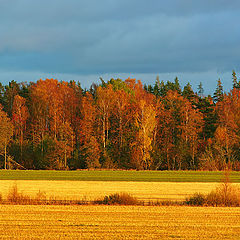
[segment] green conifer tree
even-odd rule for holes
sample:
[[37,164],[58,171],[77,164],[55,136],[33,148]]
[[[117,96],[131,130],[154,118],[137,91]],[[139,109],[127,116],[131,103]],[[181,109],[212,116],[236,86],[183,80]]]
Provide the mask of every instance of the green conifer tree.
[[223,100],[223,88],[220,78],[219,78],[217,82],[217,86],[213,96],[213,99],[215,103]]

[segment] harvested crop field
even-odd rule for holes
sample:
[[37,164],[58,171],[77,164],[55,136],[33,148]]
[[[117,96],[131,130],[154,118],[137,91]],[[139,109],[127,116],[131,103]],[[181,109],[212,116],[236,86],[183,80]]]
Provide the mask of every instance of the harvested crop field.
[[17,205],[13,206],[5,205],[0,205],[0,238],[3,239],[240,239],[240,208],[230,208],[194,207],[164,207],[130,206],[25,206]]
[[[188,196],[194,194],[195,192],[208,193],[215,189],[220,183],[185,183],[179,182],[177,183],[169,182],[119,182],[115,181],[111,182],[95,181],[59,181],[37,180],[0,180],[0,192],[5,199],[10,189],[16,183],[19,192],[30,196],[34,196],[40,191],[46,193],[47,198],[52,196],[57,199],[90,200],[94,200],[103,196],[118,192],[126,192],[136,197],[140,200],[148,201],[149,200],[183,200]],[[239,182],[234,185],[240,186]]]

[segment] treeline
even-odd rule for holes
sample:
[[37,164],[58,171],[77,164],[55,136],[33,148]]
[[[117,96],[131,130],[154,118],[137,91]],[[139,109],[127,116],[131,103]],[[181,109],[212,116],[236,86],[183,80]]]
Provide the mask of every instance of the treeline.
[[112,79],[106,82],[102,80],[100,85],[93,84],[89,89],[82,89],[79,83],[74,81],[66,82],[53,79],[40,80],[35,83],[17,83],[13,80],[6,86],[0,86],[0,160],[1,168],[54,169],[112,168],[129,169],[148,169],[167,170],[190,169],[221,170],[227,166],[235,170],[240,170],[240,84],[233,70],[233,86],[230,92],[224,93],[220,78],[213,96],[204,96],[202,85],[200,83],[197,93],[193,91],[189,82],[182,90],[177,78],[172,82],[161,82],[158,77],[154,85],[143,86],[141,82],[134,79]]

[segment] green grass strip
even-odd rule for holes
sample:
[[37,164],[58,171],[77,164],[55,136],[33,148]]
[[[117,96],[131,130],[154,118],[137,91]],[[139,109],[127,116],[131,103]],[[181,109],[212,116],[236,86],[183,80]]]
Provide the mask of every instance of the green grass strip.
[[[218,172],[200,171],[127,171],[115,170],[117,171],[106,170],[86,171],[88,170],[80,171],[65,171],[43,170],[0,170],[0,180],[59,180],[82,181],[120,181],[153,182],[221,182],[224,176],[224,173],[219,171]],[[231,172],[230,178],[231,182],[240,182],[240,172]]]

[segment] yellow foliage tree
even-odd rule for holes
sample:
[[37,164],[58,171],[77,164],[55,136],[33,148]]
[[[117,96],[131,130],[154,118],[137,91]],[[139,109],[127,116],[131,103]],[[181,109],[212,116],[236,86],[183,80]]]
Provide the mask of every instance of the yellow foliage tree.
[[151,165],[152,163],[150,155],[151,149],[152,151],[153,132],[155,128],[156,124],[156,113],[154,107],[151,105],[147,105],[145,101],[141,100],[139,104],[140,111],[136,113],[136,126],[137,126],[139,130],[138,135],[138,146],[142,160],[142,164],[143,168],[148,169]]
[[5,159],[4,168],[7,169],[7,146],[9,142],[10,141],[13,134],[13,126],[9,118],[8,118],[6,113],[2,110],[2,106],[0,104],[0,154],[5,157],[3,158]]
[[156,110],[154,104],[154,97],[143,90],[141,82],[140,81],[136,84],[135,89],[135,125],[138,130],[135,141],[133,143],[134,148],[133,153],[133,158],[137,164],[139,168],[148,169],[151,167],[152,163],[151,153],[154,135],[154,130],[156,126]]

